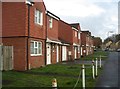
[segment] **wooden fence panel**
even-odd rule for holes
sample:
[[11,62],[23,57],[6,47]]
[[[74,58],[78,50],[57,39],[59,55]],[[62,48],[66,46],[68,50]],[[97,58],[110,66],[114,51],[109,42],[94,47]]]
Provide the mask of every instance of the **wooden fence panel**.
[[13,63],[14,65],[13,60],[13,46],[9,47],[9,54],[10,52],[9,56],[10,54],[9,66],[9,70],[12,70],[13,68]]
[[3,46],[1,47],[3,51],[1,51],[3,55],[2,54],[2,59],[4,60],[0,60],[1,64],[1,70],[7,70],[5,71],[10,70],[14,69],[13,68],[13,46]]

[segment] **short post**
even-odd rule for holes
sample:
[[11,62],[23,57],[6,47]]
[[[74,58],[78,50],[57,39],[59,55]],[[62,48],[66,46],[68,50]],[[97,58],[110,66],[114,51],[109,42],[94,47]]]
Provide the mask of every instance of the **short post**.
[[94,80],[95,78],[95,69],[94,58],[92,61],[92,76]]
[[83,89],[85,89],[85,67],[83,63],[82,68],[82,85]]
[[57,82],[56,78],[53,78],[52,83],[52,87],[53,89],[57,89]]
[[101,69],[101,56],[100,54],[99,66]]
[[96,74],[95,74],[97,78],[97,74],[98,66],[98,59],[96,57],[95,68],[96,70]]

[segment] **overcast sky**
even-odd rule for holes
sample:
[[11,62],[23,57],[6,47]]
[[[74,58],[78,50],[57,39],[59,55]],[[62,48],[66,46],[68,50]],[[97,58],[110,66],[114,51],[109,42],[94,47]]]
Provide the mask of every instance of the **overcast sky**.
[[[56,15],[68,23],[80,23],[81,27],[81,30],[85,30],[89,29],[89,31],[91,31],[93,36],[97,36],[103,38],[101,39],[105,39],[108,35],[106,34],[110,31],[114,31],[114,33],[119,33],[118,32],[118,1],[120,0],[44,0],[47,10],[48,10]],[[112,35],[113,33],[109,33],[109,35]]]

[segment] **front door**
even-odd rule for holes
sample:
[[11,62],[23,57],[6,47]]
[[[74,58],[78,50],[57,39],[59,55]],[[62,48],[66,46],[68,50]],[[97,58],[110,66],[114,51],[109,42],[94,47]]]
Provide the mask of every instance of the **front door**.
[[75,56],[74,58],[76,59],[77,57],[77,47],[74,47],[74,51],[75,53],[74,52]]
[[81,57],[83,54],[83,50],[81,46]]
[[66,46],[62,46],[62,61],[66,61],[67,59],[67,51]]
[[48,42],[46,46],[47,46],[47,62],[46,60],[47,64],[46,62],[47,66],[49,64],[51,64],[51,46]]
[[59,46],[57,44],[57,62],[59,62]]

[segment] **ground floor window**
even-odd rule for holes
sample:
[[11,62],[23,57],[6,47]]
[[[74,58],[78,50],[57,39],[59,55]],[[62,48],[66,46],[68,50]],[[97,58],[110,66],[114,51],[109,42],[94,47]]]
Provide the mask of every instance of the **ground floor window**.
[[31,56],[43,55],[42,54],[42,42],[35,41],[31,41],[31,46],[30,44],[31,50]]

